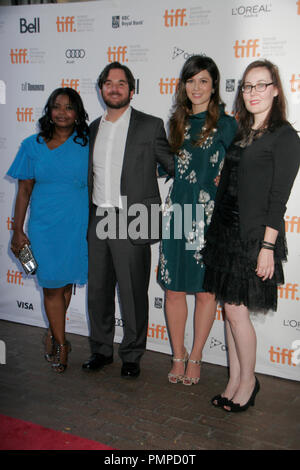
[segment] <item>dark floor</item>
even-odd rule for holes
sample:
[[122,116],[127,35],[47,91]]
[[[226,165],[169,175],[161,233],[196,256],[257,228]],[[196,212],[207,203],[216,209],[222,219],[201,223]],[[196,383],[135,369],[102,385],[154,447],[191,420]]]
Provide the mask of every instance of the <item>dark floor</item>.
[[142,372],[138,379],[131,381],[120,379],[120,361],[116,353],[116,362],[100,371],[89,373],[81,370],[81,363],[90,356],[87,337],[69,334],[68,338],[72,344],[69,366],[65,373],[60,375],[51,370],[49,365],[43,358],[41,340],[44,330],[39,328],[0,320],[0,339],[6,343],[7,355],[5,365],[0,365],[0,413],[48,427],[98,441],[121,450],[251,450],[300,449],[300,386],[299,382],[258,374],[262,389],[257,397],[256,405],[244,413],[232,414],[214,408],[210,403],[210,397],[222,391],[226,383],[227,371],[225,367],[203,363],[200,385],[190,387],[168,384],[167,375],[170,365],[170,357],[164,354],[147,351],[142,361]]

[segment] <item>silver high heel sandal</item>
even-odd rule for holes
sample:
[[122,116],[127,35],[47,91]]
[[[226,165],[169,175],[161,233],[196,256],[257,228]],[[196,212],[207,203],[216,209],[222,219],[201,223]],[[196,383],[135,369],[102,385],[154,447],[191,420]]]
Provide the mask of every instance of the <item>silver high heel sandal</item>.
[[[168,374],[168,379],[171,384],[181,383],[184,377],[184,374],[174,374],[170,372]],[[174,362],[180,362],[184,363],[184,367],[185,369],[188,359],[188,352],[185,350],[184,358],[172,358],[171,361]]]
[[[200,377],[190,377],[184,376],[182,381],[184,385],[185,385],[189,386],[198,384]],[[188,359],[188,362],[190,362],[197,365],[201,367],[202,360],[196,360]]]

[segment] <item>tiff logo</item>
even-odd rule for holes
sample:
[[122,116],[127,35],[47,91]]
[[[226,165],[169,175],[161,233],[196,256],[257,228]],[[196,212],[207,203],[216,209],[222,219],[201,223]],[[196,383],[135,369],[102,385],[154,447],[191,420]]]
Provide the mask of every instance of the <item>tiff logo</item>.
[[13,230],[13,226],[14,218],[12,218],[8,217],[6,221],[8,231],[9,230]]
[[297,9],[297,14],[300,15],[300,0],[298,0],[296,3],[298,8]]
[[291,349],[277,347],[275,351],[274,346],[271,346],[269,351],[268,351],[270,355],[270,361],[274,363],[292,366],[292,365],[295,366],[296,365],[293,361],[293,357],[294,351],[295,350]]
[[117,46],[119,47],[113,46],[112,48],[110,45],[107,51],[108,61],[110,63],[117,61],[118,62],[128,62],[128,60],[126,56],[127,54],[127,46]]
[[23,48],[19,49],[15,48],[17,49],[11,49],[10,52],[11,63],[14,64],[24,64],[29,63],[27,56],[28,50]]
[[61,33],[64,32],[76,32],[75,25],[75,17],[73,16],[69,16],[63,17],[65,16],[59,17],[58,15],[56,22],[57,28],[57,32]]
[[14,284],[23,285],[22,278],[22,272],[11,270],[9,269],[7,272],[7,283],[12,284]]
[[25,108],[21,107],[23,108],[17,108],[16,115],[17,113],[17,121],[20,122],[34,122],[33,117],[32,119],[33,113],[33,109],[32,107],[28,108],[27,107]]
[[61,87],[63,88],[68,87],[73,89],[79,93],[79,79],[62,79],[61,83]]
[[259,39],[248,39],[248,41],[242,40],[240,44],[238,40],[237,39],[234,46],[233,46],[235,58],[253,57],[259,57],[260,55],[257,51],[257,50],[259,46]]
[[165,13],[163,17],[164,19],[164,27],[169,27],[188,26],[188,23],[185,21],[186,17],[186,9],[184,8],[182,9],[176,9],[174,12],[174,9],[169,10],[165,10]]
[[150,327],[149,325],[148,328],[147,337],[152,338],[164,340],[168,340],[167,331],[167,329],[165,325],[156,324],[156,326],[153,322]]
[[296,216],[292,216],[290,219],[290,216],[286,216],[285,219],[285,231],[287,232],[296,233],[300,233],[300,217]]
[[295,300],[299,301],[300,300],[299,297],[296,297],[298,290],[298,284],[287,283],[287,284],[282,286],[278,286],[279,296],[281,298]]
[[161,78],[159,84],[160,94],[171,94],[175,93],[179,80],[179,78],[173,78],[175,77],[171,78]]
[[296,74],[292,74],[292,77],[290,81],[291,87],[291,92],[295,93],[300,91],[300,74],[298,74],[298,78],[296,78]]
[[300,340],[295,340],[294,342],[293,340],[292,347],[293,348],[292,361],[293,365],[299,365],[300,363]]

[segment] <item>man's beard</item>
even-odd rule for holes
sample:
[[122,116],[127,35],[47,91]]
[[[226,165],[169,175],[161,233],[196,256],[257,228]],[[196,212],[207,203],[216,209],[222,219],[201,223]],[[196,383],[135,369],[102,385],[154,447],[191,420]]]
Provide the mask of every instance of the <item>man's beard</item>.
[[125,98],[121,101],[111,101],[109,97],[105,97],[102,95],[103,100],[107,107],[111,108],[112,109],[120,109],[127,106],[130,102],[130,91],[128,94],[128,97]]

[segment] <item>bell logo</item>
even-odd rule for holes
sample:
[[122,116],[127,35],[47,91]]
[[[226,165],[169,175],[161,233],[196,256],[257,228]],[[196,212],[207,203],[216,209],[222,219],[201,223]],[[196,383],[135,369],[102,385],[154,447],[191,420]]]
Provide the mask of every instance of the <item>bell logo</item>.
[[185,20],[186,16],[186,9],[184,8],[182,9],[176,9],[174,12],[174,9],[169,10],[165,10],[165,13],[163,17],[164,19],[164,26],[167,27],[176,27],[180,26],[180,27],[184,26],[188,26],[188,24]]
[[7,283],[14,284],[23,285],[22,278],[22,272],[12,270],[8,270],[7,273]]
[[11,63],[14,64],[24,64],[29,63],[27,56],[28,50],[26,49],[20,48],[22,49],[11,49],[10,52]]
[[40,18],[34,18],[34,19],[33,23],[31,23],[27,24],[27,22],[25,18],[20,18],[20,33],[23,34],[28,32],[29,33],[40,33]]
[[107,49],[108,62],[111,63],[116,61],[119,62],[128,62],[128,59],[126,58],[127,52],[127,46],[121,46],[115,47],[117,46],[111,47],[109,46],[108,51]]
[[299,92],[300,90],[300,74],[298,74],[298,78],[296,78],[296,74],[293,74],[290,81],[291,85],[291,91],[292,93]]
[[76,30],[74,26],[75,24],[75,17],[73,16],[69,16],[63,17],[65,16],[59,17],[58,15],[56,22],[57,28],[57,32],[61,33],[64,32],[76,32]]
[[34,120],[32,118],[33,112],[33,108],[25,108],[21,107],[23,108],[17,108],[16,115],[17,113],[17,121],[20,122],[34,122]]
[[296,233],[300,233],[300,217],[296,216],[291,216],[293,217],[287,216],[285,218],[285,231],[287,232]]
[[252,57],[259,57],[260,55],[257,51],[257,50],[259,46],[259,39],[250,39],[246,41],[242,39],[240,43],[237,39],[233,47],[234,51],[234,54],[236,58]]
[[286,365],[293,366],[297,365],[293,362],[293,358],[294,350],[285,348],[276,347],[276,351],[274,347],[275,346],[271,346],[269,351],[268,351],[270,355],[270,361],[273,363],[281,364]]
[[278,286],[279,298],[283,299],[289,299],[299,301],[300,299],[297,295],[298,291],[298,284],[287,283],[287,284],[282,286]]
[[78,92],[80,95],[79,86],[79,79],[62,79],[61,83],[61,87],[64,88],[66,87],[71,88]]
[[171,94],[175,93],[179,80],[178,78],[161,78],[159,84],[160,94],[164,95],[167,94]]

